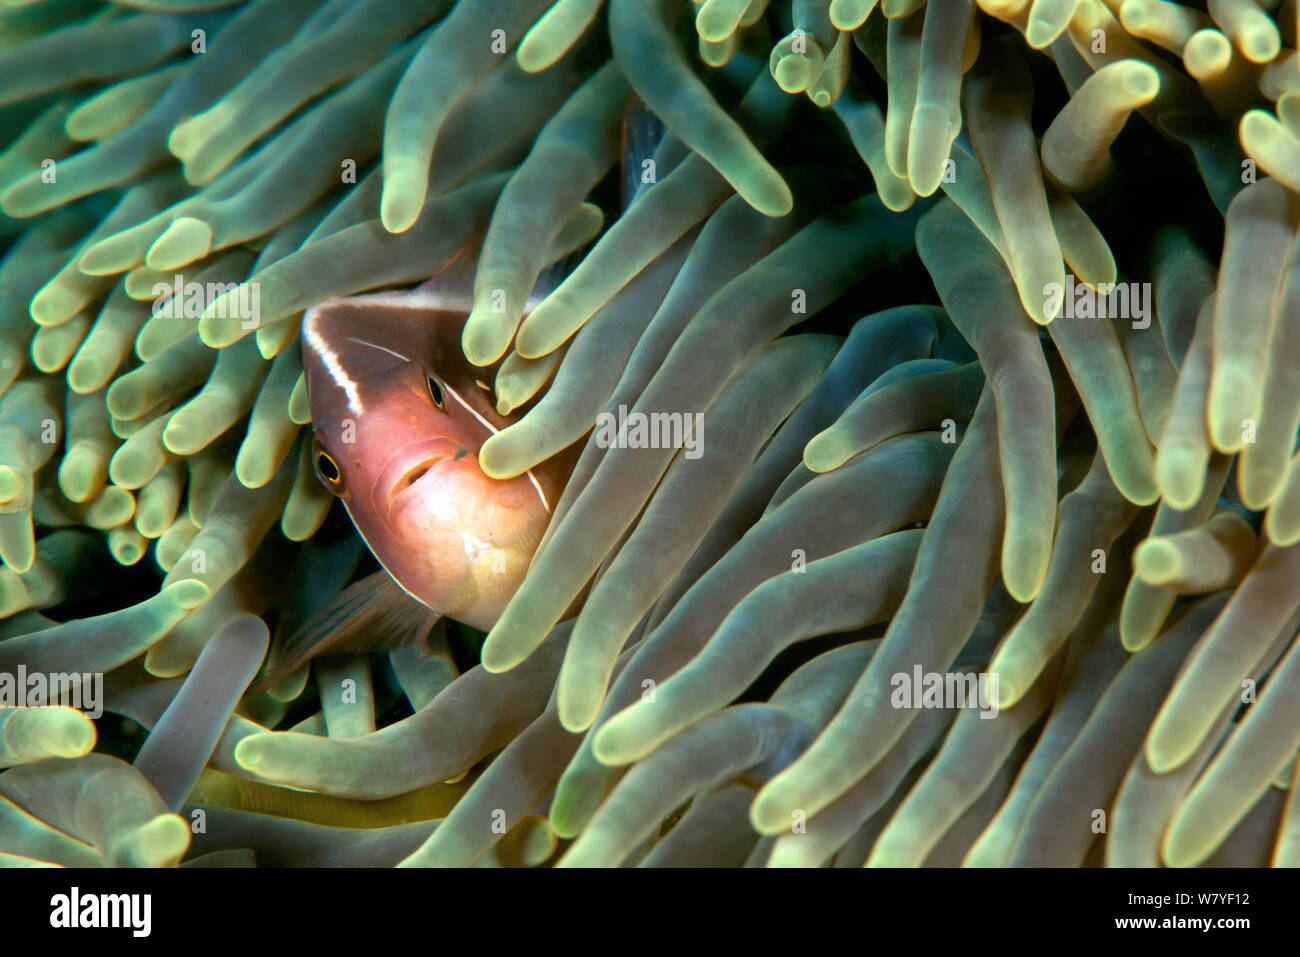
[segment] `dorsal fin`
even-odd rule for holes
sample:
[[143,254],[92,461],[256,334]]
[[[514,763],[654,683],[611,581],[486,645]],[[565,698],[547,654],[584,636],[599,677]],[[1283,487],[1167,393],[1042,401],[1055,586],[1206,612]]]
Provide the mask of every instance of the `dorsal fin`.
[[665,126],[635,93],[630,99],[623,115],[622,155],[623,187],[623,209],[627,208],[657,180],[659,171],[653,170],[653,156],[664,135]]
[[[485,233],[480,233],[428,279],[404,295],[419,296],[422,303],[441,310],[468,312],[473,304],[473,295],[476,273]],[[524,311],[525,315],[556,288],[573,269],[585,253],[585,248],[551,263],[541,271],[528,298]]]
[[413,291],[457,303],[463,303],[465,309],[472,301],[475,273],[486,232],[480,230],[446,262]]
[[273,687],[312,658],[330,654],[365,653],[381,648],[388,648],[424,641],[441,616],[406,593],[386,572],[381,570],[355,582],[338,592],[304,622],[280,647],[267,671],[250,689],[250,693]]
[[[624,211],[662,175],[666,175],[669,170],[655,170],[656,153],[663,141],[666,130],[665,126],[637,95],[632,94],[625,108],[622,120],[621,168],[622,182],[621,200]],[[524,311],[525,316],[562,283],[583,259],[588,250],[584,247],[551,264],[541,272],[528,298]]]

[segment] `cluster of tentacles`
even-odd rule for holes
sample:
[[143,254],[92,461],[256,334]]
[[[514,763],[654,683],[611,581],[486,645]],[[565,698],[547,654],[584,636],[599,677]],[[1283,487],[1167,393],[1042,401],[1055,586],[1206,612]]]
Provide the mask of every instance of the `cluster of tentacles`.
[[[103,674],[103,710],[149,730],[142,743],[73,707],[0,707],[0,864],[13,865],[1241,865],[1300,864],[1295,758],[1300,741],[1300,77],[1295,0],[1209,0],[1208,9],[1158,0],[511,0],[37,0],[0,5],[0,365],[0,674]],[[323,659],[266,693],[245,693],[271,649],[355,575],[363,548],[314,479],[301,436],[308,419],[298,333],[302,311],[321,299],[420,283],[467,247],[480,248],[463,349],[478,365],[503,361],[494,386],[502,412],[537,403],[482,448],[488,474],[513,477],[589,435],[602,412],[703,413],[700,456],[588,440],[523,585],[462,674],[442,632],[431,648]],[[608,200],[633,92],[668,127],[624,212]],[[981,676],[982,705],[897,692],[915,676]],[[525,316],[539,274],[579,249],[581,262]]]

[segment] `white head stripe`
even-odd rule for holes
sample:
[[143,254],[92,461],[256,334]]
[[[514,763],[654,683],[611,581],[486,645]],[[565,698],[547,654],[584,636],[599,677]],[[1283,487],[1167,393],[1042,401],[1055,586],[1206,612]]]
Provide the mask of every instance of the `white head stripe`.
[[346,337],[345,341],[348,341],[368,346],[387,353],[403,361],[411,361],[408,357],[375,343],[364,340],[351,337]]
[[[450,385],[443,383],[449,393],[482,424],[486,427],[490,434],[497,434],[500,430],[485,419],[462,398]],[[537,493],[542,504],[547,513],[551,513],[551,507],[539,483],[530,469],[525,474]]]
[[309,313],[304,324],[304,333],[307,343],[318,356],[334,381],[345,393],[349,408],[355,415],[361,414],[364,410],[356,382],[351,378],[343,368],[336,353],[326,344],[316,328],[316,315]]
[[551,513],[551,507],[538,481],[530,468],[525,474],[535,489],[544,508],[548,515]]
[[495,434],[500,431],[489,422],[462,398],[455,389],[445,382],[443,384],[453,397],[481,424],[488,430],[489,434]]

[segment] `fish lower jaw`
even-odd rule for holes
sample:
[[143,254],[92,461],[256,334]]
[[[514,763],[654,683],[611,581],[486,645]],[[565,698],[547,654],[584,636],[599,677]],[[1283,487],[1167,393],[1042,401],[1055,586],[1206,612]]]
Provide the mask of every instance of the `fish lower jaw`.
[[[521,583],[528,564],[527,558],[507,548],[479,543],[488,547],[476,550],[474,558],[467,558],[466,572],[473,585],[474,599],[458,613],[450,616],[485,632],[494,626]],[[467,552],[472,543],[466,541]],[[467,538],[472,537],[467,533],[461,533]]]

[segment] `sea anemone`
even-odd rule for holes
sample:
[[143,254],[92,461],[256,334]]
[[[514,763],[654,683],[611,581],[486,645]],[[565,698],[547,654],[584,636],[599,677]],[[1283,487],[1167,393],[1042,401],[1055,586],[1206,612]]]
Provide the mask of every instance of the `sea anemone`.
[[[270,0],[34,0],[0,7],[0,768],[0,865],[194,866],[1160,866],[1300,864],[1296,756],[1300,741],[1300,71],[1295,3],[1210,0],[1207,10],[1163,0]],[[483,444],[478,463],[490,478],[509,479],[571,449],[577,461],[520,587],[487,635],[444,621],[423,644],[385,647],[385,634],[268,683],[266,666],[314,613],[377,564],[313,470],[299,325],[317,302],[424,282],[463,284],[465,357],[495,371],[497,409],[520,417]],[[692,423],[677,444],[630,441],[605,425],[641,415]]]

